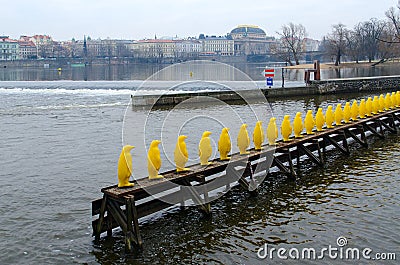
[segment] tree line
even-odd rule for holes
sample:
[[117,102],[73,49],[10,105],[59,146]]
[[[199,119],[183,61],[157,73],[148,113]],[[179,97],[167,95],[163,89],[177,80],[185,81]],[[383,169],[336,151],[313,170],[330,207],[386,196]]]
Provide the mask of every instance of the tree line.
[[[344,57],[356,62],[367,60],[370,62],[377,60],[374,64],[382,63],[389,59],[399,57],[400,53],[400,0],[398,5],[389,9],[385,13],[386,19],[371,18],[370,20],[358,23],[353,29],[347,28],[344,24],[340,23],[332,26],[331,32],[324,36],[318,50],[326,56],[338,66],[342,61]],[[307,36],[306,28],[300,24],[290,23],[282,26],[281,31],[277,32],[279,36],[279,40],[270,47],[270,52],[277,57],[291,65],[299,65],[300,61],[303,57],[306,49],[305,44]]]

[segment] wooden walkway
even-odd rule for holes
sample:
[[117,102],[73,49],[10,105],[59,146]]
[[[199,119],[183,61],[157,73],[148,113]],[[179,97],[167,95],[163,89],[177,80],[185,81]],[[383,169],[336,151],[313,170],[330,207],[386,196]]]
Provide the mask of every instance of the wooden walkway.
[[140,247],[142,243],[139,226],[139,219],[175,205],[183,206],[190,200],[196,204],[203,211],[208,214],[211,212],[210,203],[217,190],[228,189],[233,185],[239,184],[252,194],[256,194],[258,185],[264,178],[271,168],[275,168],[291,178],[296,178],[295,166],[301,166],[301,157],[306,156],[317,165],[324,165],[324,155],[329,145],[346,155],[350,154],[349,146],[350,142],[355,142],[367,148],[367,137],[374,136],[385,139],[385,132],[397,133],[400,122],[400,109],[395,109],[366,118],[309,135],[286,142],[279,141],[276,146],[265,145],[261,151],[250,150],[250,154],[245,156],[239,155],[238,153],[232,154],[230,161],[221,161],[216,158],[210,166],[203,166],[196,164],[189,167],[191,171],[177,174],[175,170],[162,173],[165,179],[153,180],[143,179],[135,181],[135,186],[130,188],[119,188],[115,185],[101,189],[104,198],[92,201],[92,216],[99,216],[92,223],[94,235],[98,240],[103,232],[107,232],[108,237],[112,235],[112,229],[120,227],[125,235],[126,250],[131,251],[135,245]]

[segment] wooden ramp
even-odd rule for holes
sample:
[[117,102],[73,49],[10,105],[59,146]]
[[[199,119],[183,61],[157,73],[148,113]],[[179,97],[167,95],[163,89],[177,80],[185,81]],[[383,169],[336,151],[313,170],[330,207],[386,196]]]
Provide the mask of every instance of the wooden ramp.
[[107,232],[108,237],[112,235],[112,229],[120,227],[125,234],[126,248],[130,252],[135,245],[141,248],[142,242],[140,234],[139,219],[167,208],[175,206],[185,206],[188,202],[196,204],[206,215],[211,212],[210,203],[216,196],[224,194],[223,190],[228,190],[233,185],[239,185],[252,194],[257,194],[257,187],[272,168],[277,169],[291,178],[296,179],[295,166],[299,167],[301,163],[301,158],[305,156],[317,165],[321,166],[325,163],[323,154],[327,152],[328,147],[338,150],[345,155],[350,154],[349,144],[355,142],[364,147],[368,147],[367,137],[376,136],[380,138],[385,138],[385,132],[397,133],[400,122],[400,110],[395,109],[366,118],[309,135],[286,142],[279,141],[276,146],[264,146],[261,151],[250,150],[250,154],[244,156],[237,153],[231,155],[231,161],[221,161],[216,158],[210,166],[193,165],[189,167],[191,171],[177,174],[175,170],[162,173],[165,179],[153,180],[143,179],[135,181],[135,186],[128,188],[119,188],[115,185],[101,189],[104,198],[92,201],[92,216],[99,216],[92,223],[94,235],[98,240],[103,232]]

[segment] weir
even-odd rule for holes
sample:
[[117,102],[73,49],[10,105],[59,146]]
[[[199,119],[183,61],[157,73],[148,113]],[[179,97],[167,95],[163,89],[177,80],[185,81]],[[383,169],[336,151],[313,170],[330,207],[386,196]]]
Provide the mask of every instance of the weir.
[[139,219],[168,208],[176,206],[184,207],[190,202],[195,203],[204,214],[211,214],[211,200],[220,190],[227,190],[234,185],[239,185],[252,195],[256,195],[260,175],[264,177],[273,170],[277,170],[292,179],[297,179],[296,169],[300,169],[304,156],[318,166],[324,165],[324,156],[331,150],[337,150],[345,155],[350,155],[349,144],[358,144],[364,147],[368,146],[367,137],[374,137],[385,138],[385,133],[397,133],[400,125],[400,110],[398,107],[372,116],[319,132],[315,131],[313,135],[306,135],[302,138],[292,139],[288,142],[278,141],[275,146],[264,145],[261,151],[251,149],[249,154],[244,156],[238,153],[232,154],[230,161],[213,160],[211,165],[203,166],[196,164],[188,167],[190,171],[179,173],[174,170],[163,172],[164,179],[151,180],[147,178],[134,181],[135,186],[127,188],[119,188],[115,185],[102,188],[103,198],[92,202],[92,215],[97,217],[92,223],[94,237],[98,240],[103,232],[107,232],[107,236],[112,236],[112,229],[119,227],[125,235],[126,251],[132,251],[134,246],[141,247],[143,242],[140,233]]

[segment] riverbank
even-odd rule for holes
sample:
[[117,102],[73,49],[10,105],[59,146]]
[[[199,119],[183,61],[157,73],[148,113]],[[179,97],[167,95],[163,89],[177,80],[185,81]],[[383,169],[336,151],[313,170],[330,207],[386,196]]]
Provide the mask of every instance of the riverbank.
[[[378,61],[374,61],[372,62],[358,62],[360,63],[352,62],[344,62],[340,64],[336,67],[334,63],[321,63],[320,66],[321,69],[333,69],[350,68],[354,68],[373,67],[377,62]],[[314,67],[312,63],[308,64],[303,64],[284,67],[286,69],[311,69]],[[376,65],[377,66],[386,66],[391,65],[396,66],[400,66],[400,59],[390,59],[392,60]]]
[[302,96],[349,93],[368,92],[377,92],[396,89],[400,88],[400,75],[396,76],[390,76],[370,77],[356,78],[334,79],[314,81],[307,85],[297,87],[281,88],[265,88],[242,90],[233,90],[187,93],[171,93],[160,95],[132,95],[132,106],[165,106],[178,104],[190,98],[192,104],[194,101],[201,102],[206,102],[214,98],[226,102],[242,101],[245,99],[256,99],[260,97],[260,90],[267,99],[272,98],[286,98]]

